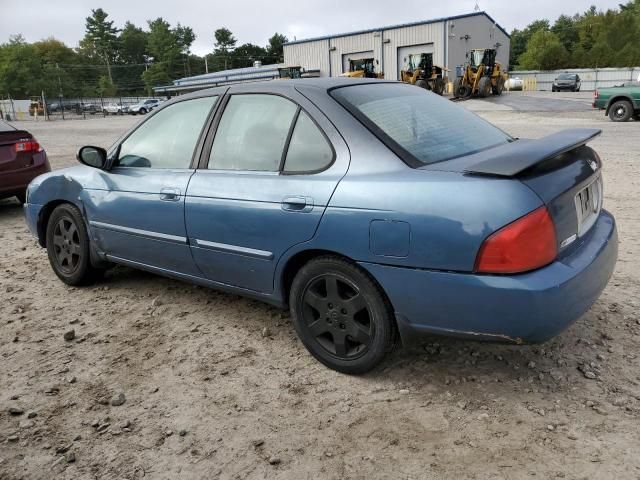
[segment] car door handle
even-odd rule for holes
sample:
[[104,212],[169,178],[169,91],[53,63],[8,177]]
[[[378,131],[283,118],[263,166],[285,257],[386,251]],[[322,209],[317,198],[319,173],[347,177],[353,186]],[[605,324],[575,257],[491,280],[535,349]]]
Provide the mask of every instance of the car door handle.
[[160,192],[160,199],[166,201],[178,201],[180,198],[180,190],[176,188],[162,188]]
[[299,212],[306,213],[312,211],[313,207],[313,201],[311,198],[302,196],[287,196],[282,201],[282,209],[286,211],[295,212]]

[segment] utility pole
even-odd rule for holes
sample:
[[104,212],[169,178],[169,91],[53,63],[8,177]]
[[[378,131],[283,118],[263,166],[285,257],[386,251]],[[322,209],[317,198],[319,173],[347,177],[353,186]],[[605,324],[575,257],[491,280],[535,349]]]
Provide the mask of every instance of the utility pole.
[[209,74],[207,73],[209,73],[208,67],[208,63],[207,56],[206,54],[204,58],[205,60],[205,73]]
[[56,68],[58,80],[59,88],[59,95],[61,98],[63,94],[61,80],[60,73],[60,69],[58,63],[56,63]]

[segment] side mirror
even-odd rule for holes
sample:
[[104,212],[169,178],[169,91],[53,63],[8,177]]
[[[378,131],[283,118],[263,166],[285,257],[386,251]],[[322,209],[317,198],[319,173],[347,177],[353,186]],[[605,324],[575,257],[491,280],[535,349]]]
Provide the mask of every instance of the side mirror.
[[105,149],[99,147],[91,146],[84,146],[79,149],[77,153],[77,160],[81,163],[90,167],[101,169],[105,168],[107,164],[107,153]]

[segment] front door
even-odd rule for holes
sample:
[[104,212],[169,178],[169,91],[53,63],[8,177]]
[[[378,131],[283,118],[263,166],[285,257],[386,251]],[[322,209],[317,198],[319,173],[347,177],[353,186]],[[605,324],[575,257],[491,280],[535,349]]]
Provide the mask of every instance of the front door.
[[275,267],[281,256],[291,247],[312,238],[333,192],[348,167],[348,152],[329,123],[304,97],[296,98],[296,102],[284,97],[270,94],[236,94],[230,96],[223,113],[209,152],[204,152],[205,168],[198,169],[192,178],[187,192],[186,207],[187,232],[195,261],[206,277],[213,281],[263,293],[272,293]]
[[106,189],[88,192],[87,212],[93,237],[100,249],[113,258],[185,274],[195,275],[199,272],[193,261],[187,241],[184,219],[184,201],[188,183],[194,171],[192,161],[199,138],[217,97],[209,96],[178,102],[163,109],[143,123],[120,144],[114,166],[110,172],[103,174]]

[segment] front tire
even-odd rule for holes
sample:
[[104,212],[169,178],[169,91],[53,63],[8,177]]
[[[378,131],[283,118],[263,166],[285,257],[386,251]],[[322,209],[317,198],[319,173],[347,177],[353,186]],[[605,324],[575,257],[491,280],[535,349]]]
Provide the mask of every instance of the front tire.
[[428,90],[429,90],[429,86],[427,82],[427,81],[421,79],[416,81],[415,86]]
[[47,225],[46,238],[47,251],[50,263],[57,276],[65,283],[72,286],[77,286],[89,284],[96,280],[104,271],[91,266],[90,253],[90,244],[87,229],[81,213],[78,208],[70,204],[62,204],[55,208],[50,217]]
[[395,327],[392,308],[384,293],[368,274],[352,263],[335,256],[324,256],[312,260],[299,271],[294,279],[290,294],[290,309],[295,328],[300,339],[310,353],[327,367],[346,374],[363,374],[374,368],[393,347],[395,340]]
[[634,112],[633,107],[629,101],[623,100],[619,100],[610,106],[609,112],[609,116],[612,122],[627,122],[632,116]]
[[139,111],[140,114],[145,115],[147,112],[146,108],[141,108]]

